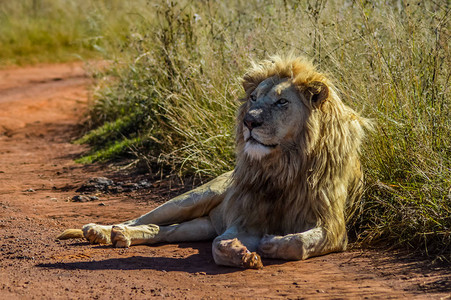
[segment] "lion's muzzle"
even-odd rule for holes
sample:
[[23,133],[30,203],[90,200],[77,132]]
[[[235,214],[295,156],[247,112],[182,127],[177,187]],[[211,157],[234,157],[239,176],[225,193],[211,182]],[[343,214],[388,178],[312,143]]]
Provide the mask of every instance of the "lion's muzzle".
[[250,130],[251,130],[260,126],[263,124],[262,111],[262,109],[253,109],[246,113],[246,114],[243,121],[245,126]]

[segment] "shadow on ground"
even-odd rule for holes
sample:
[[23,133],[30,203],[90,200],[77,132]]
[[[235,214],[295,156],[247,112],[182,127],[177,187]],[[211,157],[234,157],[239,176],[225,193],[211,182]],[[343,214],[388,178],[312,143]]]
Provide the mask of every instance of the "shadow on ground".
[[[45,268],[73,270],[132,270],[149,269],[168,272],[179,271],[193,274],[201,272],[210,275],[233,273],[243,271],[239,268],[226,267],[216,265],[213,259],[211,249],[211,242],[200,242],[196,243],[182,243],[178,244],[179,248],[186,248],[197,249],[198,253],[185,257],[141,256],[143,255],[128,257],[113,258],[102,260],[71,262],[63,262],[39,264],[36,267]],[[263,261],[265,266],[280,264],[284,263],[284,261],[264,259]],[[82,246],[88,244],[78,242],[71,245],[74,246]],[[110,248],[111,246],[100,245],[95,248]]]

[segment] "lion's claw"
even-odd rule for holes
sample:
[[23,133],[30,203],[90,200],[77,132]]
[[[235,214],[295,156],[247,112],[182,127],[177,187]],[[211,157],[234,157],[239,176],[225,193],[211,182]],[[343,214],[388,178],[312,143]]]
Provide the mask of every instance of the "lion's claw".
[[255,252],[247,252],[242,258],[242,265],[244,268],[257,269],[262,269],[263,267],[263,263],[262,263],[260,255],[259,255]]

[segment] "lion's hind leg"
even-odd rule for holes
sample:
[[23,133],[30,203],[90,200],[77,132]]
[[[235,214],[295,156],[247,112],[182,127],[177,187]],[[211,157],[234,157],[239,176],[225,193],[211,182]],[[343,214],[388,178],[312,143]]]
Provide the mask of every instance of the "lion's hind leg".
[[227,172],[210,181],[205,184],[190,191],[174,198],[154,209],[148,213],[143,215],[136,219],[125,222],[122,224],[132,226],[151,224],[164,225],[168,225],[185,222],[191,220],[208,215],[209,213],[223,201],[225,192],[229,185],[232,172]]
[[207,240],[211,240],[217,235],[216,231],[211,222],[209,217],[201,217],[193,220],[177,224],[166,226],[159,226],[154,224],[130,226],[124,225],[116,225],[112,227],[111,234],[111,241],[114,247],[125,248],[132,245],[151,244],[166,242],[183,242]]
[[[81,229],[67,229],[56,238],[60,240],[85,237],[90,243],[95,244],[99,243],[106,244],[111,243],[111,231],[113,226],[117,226],[115,235],[120,236],[119,232],[119,228],[127,228],[133,226],[139,226],[143,225],[142,230],[147,225],[153,224],[162,225],[169,225],[171,226],[159,227],[159,231],[163,228],[169,231],[174,231],[171,224],[179,223],[181,224],[187,221],[208,215],[211,211],[221,203],[224,198],[224,194],[230,183],[231,172],[228,172],[191,191],[172,199],[149,212],[135,219],[127,221],[118,225],[107,225],[87,224]],[[140,233],[145,236],[144,240],[153,240],[148,233]],[[138,227],[131,231],[135,232],[139,232]],[[132,244],[134,239],[134,234],[131,234]],[[177,235],[169,234],[166,236],[176,236],[178,240]],[[118,245],[122,244],[118,241]]]

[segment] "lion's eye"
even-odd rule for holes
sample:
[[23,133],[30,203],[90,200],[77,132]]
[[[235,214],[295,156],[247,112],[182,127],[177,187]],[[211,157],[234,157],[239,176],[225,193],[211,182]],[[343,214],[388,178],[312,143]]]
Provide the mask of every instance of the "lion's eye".
[[278,100],[275,104],[279,106],[284,106],[288,104],[288,100],[287,100],[283,98],[282,98]]
[[257,97],[254,95],[250,95],[250,99],[253,103],[254,102],[257,100]]

